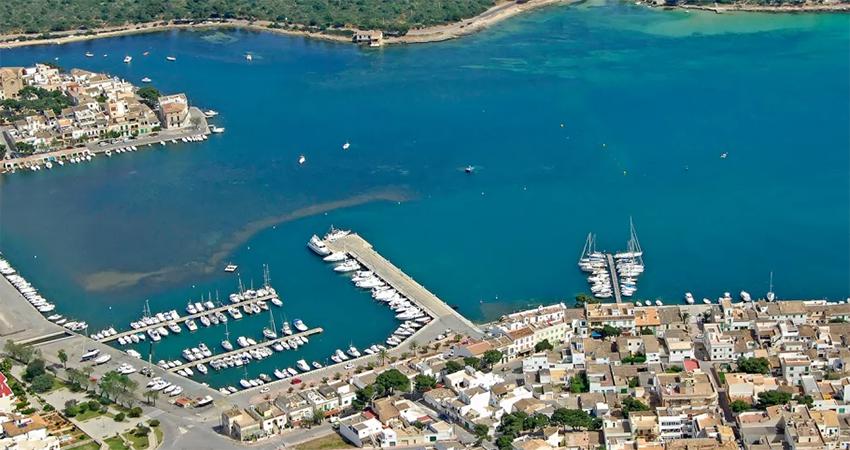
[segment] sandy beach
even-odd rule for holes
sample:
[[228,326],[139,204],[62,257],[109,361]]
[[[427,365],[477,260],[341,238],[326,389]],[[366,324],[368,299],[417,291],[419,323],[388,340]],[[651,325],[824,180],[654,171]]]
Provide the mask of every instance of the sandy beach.
[[[83,34],[78,30],[54,33],[54,38],[18,40],[26,35],[0,35],[0,48],[13,48],[40,45],[58,45],[89,40],[178,29],[240,28],[338,42],[352,43],[352,39],[346,35],[339,35],[303,29],[294,29],[272,28],[270,21],[251,21],[239,19],[232,19],[221,21],[205,21],[201,23],[186,24],[160,21],[113,27],[100,28]],[[405,36],[384,38],[384,44],[403,44],[436,42],[443,41],[474,33],[521,13],[545,6],[562,3],[574,3],[579,0],[529,0],[523,4],[502,0],[491,8],[477,16],[460,22],[410,30]],[[339,31],[357,32],[362,30],[347,28]]]

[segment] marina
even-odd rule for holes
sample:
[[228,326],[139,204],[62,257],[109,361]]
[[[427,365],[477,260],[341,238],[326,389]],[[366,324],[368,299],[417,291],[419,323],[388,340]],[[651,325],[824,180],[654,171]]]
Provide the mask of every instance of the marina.
[[324,332],[322,328],[319,327],[306,330],[289,336],[285,336],[260,342],[243,348],[237,348],[233,350],[213,355],[192,361],[188,361],[178,366],[168,368],[167,371],[176,373],[179,370],[189,367],[194,367],[200,364],[207,364],[215,360],[221,359],[242,354],[254,350],[271,347],[275,344],[284,342],[294,338],[307,337]]
[[643,254],[632,219],[630,217],[630,236],[627,242],[627,251],[615,253],[601,252],[596,249],[596,236],[592,233],[588,233],[578,264],[579,268],[584,272],[590,273],[588,279],[592,295],[599,299],[607,299],[613,297],[616,303],[622,303],[622,297],[632,297],[637,290],[637,277],[642,274],[645,268],[643,260]]
[[163,327],[167,327],[171,324],[178,326],[190,321],[197,319],[199,320],[210,315],[218,315],[236,309],[237,313],[235,319],[241,318],[243,314],[238,312],[239,308],[251,307],[256,306],[259,310],[251,314],[259,313],[261,310],[268,309],[258,306],[266,302],[271,302],[277,298],[277,294],[274,292],[267,294],[236,302],[230,304],[222,305],[200,311],[184,316],[177,315],[174,310],[167,312],[171,314],[161,313],[154,314],[146,313],[144,317],[150,318],[152,323],[144,323],[134,322],[137,326],[129,330],[114,333],[101,337],[100,342],[111,342],[130,337],[134,335],[149,333]]

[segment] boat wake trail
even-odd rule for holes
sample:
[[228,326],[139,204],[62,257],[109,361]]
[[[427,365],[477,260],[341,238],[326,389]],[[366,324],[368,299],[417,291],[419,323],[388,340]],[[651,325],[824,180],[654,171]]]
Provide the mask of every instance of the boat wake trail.
[[202,274],[209,274],[216,270],[225,258],[259,232],[276,225],[336,210],[380,201],[401,202],[414,198],[405,188],[387,188],[368,192],[339,200],[315,204],[278,215],[268,217],[247,223],[244,227],[238,230],[220,244],[211,255],[202,261],[194,261],[184,264],[165,267],[158,270],[147,272],[133,272],[106,270],[87,275],[82,281],[82,287],[88,292],[102,292],[129,288],[142,283],[172,283]]

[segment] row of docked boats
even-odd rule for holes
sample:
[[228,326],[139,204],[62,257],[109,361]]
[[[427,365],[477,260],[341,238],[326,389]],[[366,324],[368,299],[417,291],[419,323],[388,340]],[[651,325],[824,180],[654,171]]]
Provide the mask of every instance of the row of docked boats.
[[16,269],[4,258],[0,257],[0,274],[38,311],[45,316],[48,320],[69,330],[76,332],[80,332],[88,328],[88,324],[83,321],[73,320],[55,312],[56,306],[43,297],[31,283],[18,273]]
[[107,157],[111,157],[113,153],[113,152],[117,154],[132,152],[138,151],[138,147],[134,145],[129,145],[131,146],[123,147],[118,147],[114,149],[105,151],[104,153]]
[[154,377],[148,382],[146,386],[146,390],[161,392],[169,396],[173,397],[179,395],[183,392],[183,388],[179,386],[166,381],[160,377]]
[[[578,264],[579,268],[588,274],[588,280],[593,297],[604,299],[610,298],[618,291],[622,297],[631,297],[637,292],[637,279],[644,271],[643,253],[632,221],[630,218],[630,237],[627,243],[627,251],[615,253],[611,255],[596,250],[596,236],[592,233],[588,233]],[[619,285],[612,286],[615,279]],[[616,272],[616,277],[611,273],[612,269]]]
[[34,172],[42,170],[42,168],[49,170],[57,166],[64,166],[66,163],[75,164],[83,163],[91,161],[96,154],[87,149],[83,149],[73,154],[63,155],[53,155],[44,157],[42,160],[28,160],[28,162],[12,167],[11,172],[13,173],[17,170],[28,170]]

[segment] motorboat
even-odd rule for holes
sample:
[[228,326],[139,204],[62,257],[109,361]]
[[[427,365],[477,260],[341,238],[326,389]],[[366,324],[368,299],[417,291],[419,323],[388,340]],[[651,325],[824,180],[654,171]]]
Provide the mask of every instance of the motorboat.
[[283,306],[283,302],[277,297],[272,297],[270,300],[270,302],[274,305],[278,307],[282,307]]
[[87,52],[86,51],[85,56],[90,58],[94,56],[95,55],[91,52]]
[[286,335],[292,335],[292,331],[288,322],[284,321],[282,327],[282,332]]
[[361,269],[360,265],[357,261],[353,260],[348,260],[334,267],[333,271],[344,273],[355,271]]
[[346,253],[344,252],[332,252],[332,253],[324,257],[323,260],[327,262],[340,262],[346,260],[348,257]]
[[225,350],[229,351],[228,352],[233,350],[233,345],[227,340],[223,340],[221,341],[221,345]]
[[239,383],[243,388],[248,389],[252,387],[251,383],[248,381],[244,379],[240,379]]
[[99,355],[100,351],[99,349],[91,349],[84,352],[81,356],[81,362],[87,361],[96,357]]
[[228,273],[235,272],[238,268],[238,266],[234,264],[230,263],[225,267],[224,271]]
[[166,60],[171,62],[176,61],[176,57],[172,56],[168,56],[167,55]]
[[711,304],[711,300],[707,298],[703,298],[703,303],[706,304]]
[[207,368],[203,363],[200,363],[195,366],[198,371],[202,374],[206,375],[208,373],[208,369]]
[[302,154],[301,156],[300,154],[298,161],[299,165],[303,165],[306,161],[306,157]]
[[355,358],[360,357],[361,355],[357,348],[352,345],[349,348],[347,351],[348,354]]
[[194,320],[188,320],[187,322],[186,320],[186,325],[190,332],[191,331],[196,331],[198,328]]
[[239,336],[237,340],[237,343],[240,347],[245,348],[250,346],[250,344],[247,339],[243,336]]
[[311,370],[310,367],[304,359],[301,359],[296,362],[297,367],[302,371],[305,372]]
[[[210,317],[206,316],[201,316],[200,315],[199,320],[205,327],[209,327],[211,324],[211,320],[215,320],[216,324],[218,323],[218,320],[215,315],[211,315]],[[190,320],[186,323],[188,328],[193,331],[191,325],[189,325],[189,322],[194,322]]]
[[341,360],[348,360],[349,358],[339,349],[338,348],[335,352],[335,356],[336,356]]
[[323,366],[319,362],[315,361],[312,363],[313,368],[317,369],[321,369]]
[[124,57],[123,61],[125,64],[129,64],[132,60],[132,57],[128,55],[129,56],[125,56],[125,59]]
[[272,330],[268,328],[264,328],[262,332],[264,336],[268,339],[275,339],[277,338],[277,334]]
[[295,376],[299,373],[296,370],[290,367],[286,369],[289,374],[293,376]]
[[656,306],[663,306],[663,302],[660,300],[656,300],[655,302]]
[[102,354],[104,355],[99,356],[96,358],[94,360],[95,365],[99,365],[104,364],[111,360],[111,355],[107,354]]
[[685,299],[688,304],[694,304],[695,301],[693,296],[692,293],[688,292],[686,292],[685,295]]
[[273,373],[274,373],[275,377],[279,379],[283,379],[287,377],[289,375],[283,372],[278,369],[275,369]]
[[150,83],[152,81],[149,77],[145,77],[140,80],[144,83]]
[[328,256],[331,252],[330,250],[322,240],[321,241],[317,235],[313,235],[308,242],[308,246],[312,251],[320,256]]
[[295,319],[293,322],[293,326],[299,331],[304,332],[302,331],[307,331],[308,327],[299,319]]
[[746,302],[750,302],[751,301],[751,297],[749,293],[745,291],[742,290],[740,293],[740,296],[742,300]]

